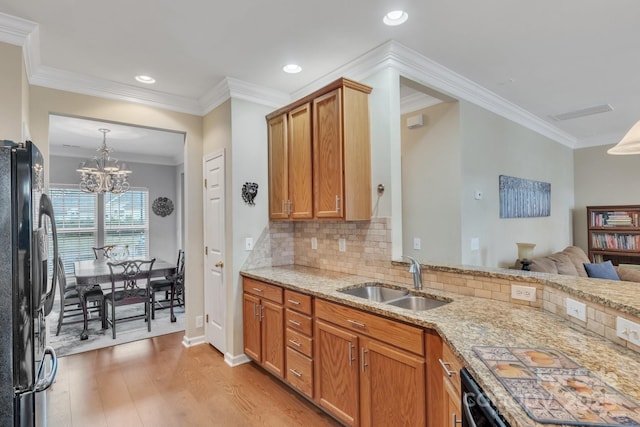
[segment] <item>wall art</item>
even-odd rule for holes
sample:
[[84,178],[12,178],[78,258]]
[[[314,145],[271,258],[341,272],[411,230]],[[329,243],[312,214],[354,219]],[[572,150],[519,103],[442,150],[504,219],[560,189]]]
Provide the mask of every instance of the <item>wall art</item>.
[[499,175],[499,182],[500,212],[500,218],[512,218],[541,217],[550,216],[550,198],[551,184],[543,182],[514,177],[502,175]]
[[166,197],[158,197],[153,201],[152,206],[152,211],[157,215],[163,217],[170,215],[174,211],[174,206],[172,200]]
[[242,197],[245,202],[250,205],[255,206],[254,199],[257,195],[258,189],[258,184],[254,183],[246,182],[242,188]]

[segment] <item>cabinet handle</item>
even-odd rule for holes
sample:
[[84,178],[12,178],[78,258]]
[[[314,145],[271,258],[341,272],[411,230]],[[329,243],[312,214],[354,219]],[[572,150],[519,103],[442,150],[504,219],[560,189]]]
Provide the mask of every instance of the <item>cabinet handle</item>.
[[263,291],[264,290],[259,288],[253,287],[252,289],[257,292],[262,293]]
[[289,319],[288,322],[296,326],[300,327],[301,325],[301,323],[292,319]]
[[284,215],[285,211],[285,200],[282,200],[281,203],[281,213],[283,213]]
[[366,328],[366,325],[364,323],[358,322],[354,320],[348,319],[347,321],[353,325],[354,326],[361,328]]
[[450,367],[450,363],[446,362],[445,362],[441,359],[439,359],[439,362],[441,366],[445,372],[448,377],[452,377],[451,376],[456,374],[458,372],[447,369],[449,365]]
[[291,200],[288,200],[287,203],[287,215],[290,216],[292,212],[292,204]]
[[258,317],[257,312],[257,304],[255,303],[253,303],[254,311],[254,318],[257,318]]
[[301,303],[299,301],[291,300],[293,299],[288,299],[287,301],[292,304],[296,305],[300,305]]
[[368,365],[366,362],[366,356],[367,350],[363,347],[362,346],[361,353],[361,363],[362,371],[363,373]]
[[302,373],[301,373],[294,369],[290,368],[289,371],[294,375],[299,378],[303,377],[302,376]]
[[340,198],[337,194],[335,197],[336,204],[335,208],[336,212],[339,212],[340,208],[339,204],[340,200]]
[[260,321],[264,320],[263,319],[263,306],[261,305],[259,305]]
[[[451,426],[453,427],[457,427],[457,426],[462,424],[463,422],[462,420],[458,420],[457,417],[456,413],[453,413],[452,416],[452,422]],[[472,423],[470,427],[476,427],[476,425],[472,418],[468,420]]]
[[301,343],[298,342],[292,339],[287,340],[292,344],[296,346],[297,347],[301,347]]
[[352,366],[355,359],[353,356],[353,351],[354,345],[350,342],[348,342],[349,356],[349,366]]

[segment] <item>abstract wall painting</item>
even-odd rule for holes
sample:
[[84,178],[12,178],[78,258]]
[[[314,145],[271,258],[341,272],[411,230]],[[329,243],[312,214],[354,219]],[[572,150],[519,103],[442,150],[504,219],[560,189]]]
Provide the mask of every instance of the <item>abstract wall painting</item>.
[[541,217],[550,216],[550,198],[551,184],[543,182],[508,176],[500,175],[499,180],[500,210],[500,218],[514,218]]

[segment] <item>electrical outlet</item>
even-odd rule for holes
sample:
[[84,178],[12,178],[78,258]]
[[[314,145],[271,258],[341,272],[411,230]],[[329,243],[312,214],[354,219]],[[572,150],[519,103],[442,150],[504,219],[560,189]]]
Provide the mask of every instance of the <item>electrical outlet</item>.
[[196,327],[203,327],[203,316],[201,315],[196,317]]
[[421,239],[417,237],[416,236],[413,240],[413,249],[416,250],[421,250]]
[[566,298],[566,310],[568,315],[570,316],[586,322],[586,304],[582,303],[583,302],[576,301],[570,298]]
[[616,317],[616,326],[617,336],[634,344],[637,346],[640,346],[640,324],[636,323],[620,317]]
[[479,250],[480,247],[479,242],[479,238],[475,237],[473,238],[471,238],[470,245],[470,250],[475,251]]
[[516,285],[511,285],[511,295],[512,299],[522,300],[526,301],[535,302],[536,300],[536,288],[532,287]]
[[250,237],[246,237],[248,238],[245,238],[245,250],[250,251],[252,250],[254,245],[253,240],[254,239]]
[[312,237],[311,240],[311,249],[313,250],[317,250],[317,239],[316,237]]
[[341,252],[345,252],[346,250],[346,239],[344,238],[339,238],[338,242],[339,244],[339,251]]

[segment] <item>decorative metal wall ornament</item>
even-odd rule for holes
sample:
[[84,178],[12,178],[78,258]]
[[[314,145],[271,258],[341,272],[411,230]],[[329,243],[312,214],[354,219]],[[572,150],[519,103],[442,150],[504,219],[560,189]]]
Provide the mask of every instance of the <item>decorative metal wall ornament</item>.
[[242,188],[242,197],[245,202],[250,205],[255,206],[254,199],[257,195],[258,189],[258,184],[254,183],[246,182]]
[[153,213],[159,216],[164,217],[169,215],[173,212],[174,208],[173,201],[166,197],[158,197],[153,201],[152,206]]

